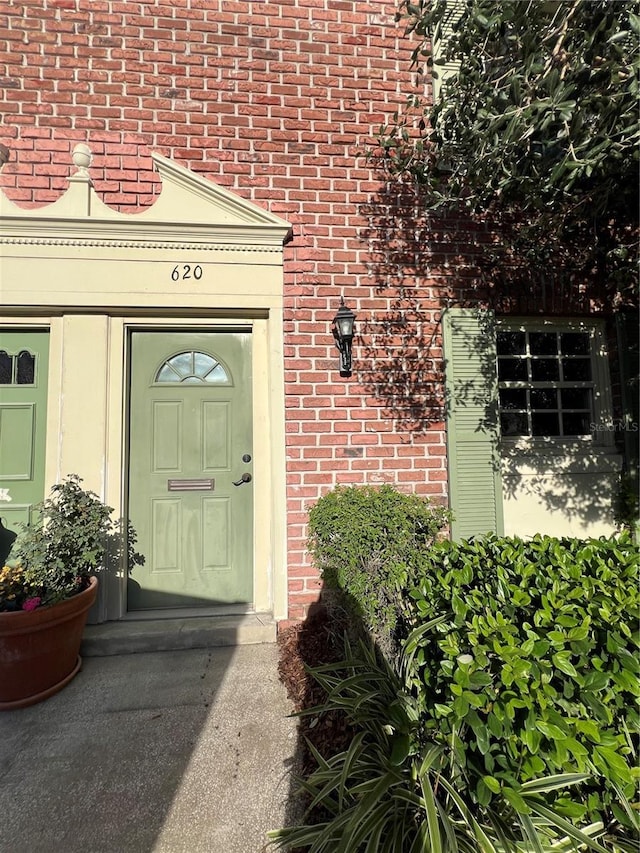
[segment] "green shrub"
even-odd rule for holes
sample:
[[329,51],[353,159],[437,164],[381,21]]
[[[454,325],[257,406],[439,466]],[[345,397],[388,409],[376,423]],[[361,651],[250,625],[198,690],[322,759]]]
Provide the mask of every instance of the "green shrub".
[[79,475],[71,474],[51,488],[50,495],[34,507],[36,519],[33,524],[25,525],[14,543],[10,556],[24,566],[24,584],[32,590],[37,590],[42,606],[63,600],[86,588],[90,575],[103,570],[108,540],[116,534],[118,526],[112,519],[112,508],[104,504],[94,492],[82,488]]
[[639,714],[639,550],[627,533],[611,539],[585,540],[539,536],[527,541],[493,535],[457,544],[435,539],[449,517],[443,509],[409,503],[391,489],[337,489],[312,509],[309,546],[326,582],[343,589],[376,641],[392,632],[402,648],[398,657],[361,654],[313,672],[328,694],[325,710],[342,710],[359,732],[350,748],[326,761],[318,757],[318,768],[302,785],[329,817],[319,828],[304,826],[276,836],[319,851],[533,851],[588,846],[596,850],[637,851],[640,838],[637,801]]
[[601,820],[607,826],[619,824],[625,833],[638,831],[623,804],[634,797],[637,777],[638,701],[638,549],[625,534],[617,539],[581,540],[536,536],[530,541],[492,536],[458,544],[443,541],[423,555],[414,575],[420,578],[410,595],[414,603],[414,629],[405,646],[404,678],[407,687],[420,703],[421,738],[450,744],[452,783],[467,790],[475,803],[487,807],[496,796],[505,797],[518,812],[527,813],[521,786],[543,776],[567,773],[588,773],[592,778],[581,786],[557,792],[550,801],[554,811],[580,824]]
[[362,555],[377,553],[375,528],[363,521],[342,545],[343,516],[338,512],[332,540],[329,517],[321,533],[332,549],[326,564],[372,620],[383,597],[371,585],[393,579],[387,593],[404,601],[393,610],[403,615],[397,630],[407,630],[395,668],[379,653],[362,646],[356,655],[347,647],[345,660],[311,671],[327,692],[326,711],[342,711],[357,734],[349,748],[326,760],[317,755],[318,768],[301,783],[314,808],[320,807],[326,818],[272,834],[279,845],[295,844],[313,853],[368,853],[372,851],[519,853],[591,848],[597,851],[637,851],[640,837],[636,796],[638,775],[638,682],[639,552],[629,536],[589,541],[538,536],[529,541],[491,536],[462,543],[440,542],[421,548],[402,529],[394,541],[409,542],[397,564],[361,579],[365,567],[352,557],[356,542],[362,541]]
[[62,481],[52,486],[49,496],[34,507],[34,523],[22,526],[22,530],[12,545],[9,563],[0,575],[0,610],[20,609],[26,600],[36,598],[39,606],[49,605],[73,596],[87,587],[91,576],[106,569],[110,558],[111,565],[118,566],[125,555],[128,560],[128,568],[144,563],[144,556],[135,551],[136,533],[130,524],[112,519],[112,508],[104,504],[94,492],[81,488],[82,479],[77,474],[70,474]]
[[[597,842],[604,835],[602,827],[585,827],[584,833],[554,815],[536,814],[536,809],[544,811],[544,794],[559,788],[565,790],[585,779],[583,774],[565,774],[523,785],[519,797],[531,814],[525,814],[503,796],[495,796],[490,804],[481,808],[463,787],[459,790],[450,782],[450,750],[447,743],[420,736],[420,702],[406,690],[398,676],[379,652],[363,643],[354,652],[346,642],[345,660],[311,669],[312,674],[328,694],[325,705],[305,711],[309,714],[340,711],[346,715],[348,722],[357,732],[348,748],[326,760],[312,747],[318,767],[300,784],[311,804],[301,824],[269,833],[271,840],[288,850],[303,848],[311,853],[470,853],[500,853],[550,850],[555,843],[556,852],[587,845],[602,853],[607,850]],[[315,806],[321,806],[323,817],[317,822],[311,815]]]
[[367,629],[375,631],[377,636],[393,633],[401,607],[408,569],[424,551],[433,545],[439,532],[449,523],[449,511],[431,502],[427,498],[401,493],[387,484],[379,488],[366,486],[339,487],[321,498],[311,509],[309,515],[309,551],[327,587],[339,587],[354,601]]

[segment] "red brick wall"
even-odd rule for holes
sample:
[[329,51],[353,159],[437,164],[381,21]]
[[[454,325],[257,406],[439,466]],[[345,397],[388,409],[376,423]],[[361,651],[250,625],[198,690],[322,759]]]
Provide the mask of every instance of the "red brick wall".
[[[395,3],[333,0],[122,2],[115,0],[9,0],[0,6],[0,81],[3,118],[0,139],[12,152],[0,179],[8,196],[23,206],[53,201],[66,186],[71,150],[78,141],[87,142],[95,154],[91,174],[105,202],[127,212],[151,203],[159,185],[148,154],[153,149],[283,217],[293,224],[294,238],[285,251],[285,342],[290,618],[300,618],[317,595],[318,583],[305,551],[307,507],[336,483],[390,483],[443,501],[446,497],[444,430],[441,420],[439,301],[431,283],[415,276],[423,238],[417,218],[406,217],[411,236],[397,245],[397,229],[388,220],[396,201],[385,196],[363,154],[376,131],[403,102],[413,80],[408,66],[411,46],[394,20]],[[359,319],[352,378],[342,380],[330,328],[342,294]]]

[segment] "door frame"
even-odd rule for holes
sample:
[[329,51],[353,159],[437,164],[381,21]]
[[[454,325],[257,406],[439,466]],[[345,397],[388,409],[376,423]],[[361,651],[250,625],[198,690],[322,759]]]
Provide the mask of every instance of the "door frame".
[[[284,404],[282,383],[273,381],[282,368],[282,346],[274,346],[274,338],[281,338],[282,325],[270,311],[267,317],[243,317],[193,318],[176,316],[147,318],[123,317],[112,323],[112,355],[120,364],[121,385],[118,423],[110,422],[108,432],[113,452],[121,457],[120,493],[118,502],[124,518],[128,516],[128,492],[130,411],[131,333],[135,331],[161,331],[170,328],[179,332],[202,331],[211,332],[242,331],[252,333],[252,377],[254,510],[253,515],[253,578],[254,600],[249,612],[270,612],[277,619],[286,618],[287,605],[284,422]],[[112,579],[105,604],[105,619],[133,619],[148,618],[154,611],[128,612],[126,597],[126,568],[122,567],[116,584]],[[207,609],[192,608],[192,616],[203,615]],[[173,611],[155,611],[157,616],[170,617]]]

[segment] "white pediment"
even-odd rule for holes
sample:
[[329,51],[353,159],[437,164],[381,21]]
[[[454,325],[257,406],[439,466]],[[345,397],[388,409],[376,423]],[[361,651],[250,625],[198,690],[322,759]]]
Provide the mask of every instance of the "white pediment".
[[12,202],[0,190],[0,220],[4,221],[3,232],[11,220],[13,230],[23,228],[33,234],[34,230],[76,232],[77,236],[93,234],[100,230],[106,238],[120,236],[126,231],[132,239],[167,238],[172,230],[179,240],[187,233],[198,240],[229,241],[236,245],[253,242],[281,246],[291,229],[286,221],[234,193],[156,153],[152,153],[152,159],[161,179],[161,191],[154,204],[138,213],[122,213],[106,205],[94,190],[87,167],[80,167],[69,179],[69,186],[60,198],[48,205],[36,208],[22,208]]

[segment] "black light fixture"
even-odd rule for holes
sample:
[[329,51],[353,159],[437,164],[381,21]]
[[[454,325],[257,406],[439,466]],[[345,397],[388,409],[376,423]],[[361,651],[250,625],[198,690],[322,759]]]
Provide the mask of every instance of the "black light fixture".
[[334,336],[336,345],[340,353],[340,375],[346,377],[351,375],[352,360],[351,358],[354,330],[355,314],[345,306],[344,299],[341,298],[339,310],[333,320],[333,327],[332,331]]

